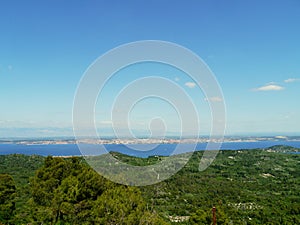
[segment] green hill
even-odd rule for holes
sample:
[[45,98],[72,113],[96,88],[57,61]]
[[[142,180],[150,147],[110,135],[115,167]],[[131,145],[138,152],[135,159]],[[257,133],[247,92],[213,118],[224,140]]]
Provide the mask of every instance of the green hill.
[[189,224],[193,224],[192,220],[196,221],[195,224],[201,224],[201,217],[204,224],[210,224],[211,218],[211,209],[214,205],[219,213],[219,224],[300,224],[300,155],[283,153],[282,151],[290,152],[290,147],[275,147],[270,149],[258,150],[221,151],[211,166],[206,170],[202,172],[197,172],[198,164],[203,152],[195,152],[188,164],[178,173],[169,179],[156,185],[141,188],[145,198],[152,202],[155,207],[167,217],[186,216],[191,216]]
[[[162,224],[166,223],[179,224],[211,224],[211,210],[214,205],[217,210],[217,224],[300,224],[300,154],[292,154],[300,150],[286,146],[274,146],[270,148],[250,150],[227,151],[220,151],[216,159],[210,167],[203,172],[199,172],[198,168],[203,152],[195,152],[184,168],[170,178],[155,185],[136,188],[115,184],[99,176],[84,162],[83,158],[70,158],[66,159],[36,156],[12,155],[0,156],[0,174],[10,174],[16,185],[16,197],[12,192],[11,197],[7,201],[16,202],[14,211],[11,218],[2,218],[1,222],[5,224],[24,224],[28,223],[39,224],[71,224]],[[113,152],[112,155],[122,161],[130,164],[140,166],[154,164],[163,158],[161,156],[145,158],[137,158]],[[1,179],[0,186],[4,190],[6,186],[1,186]],[[10,180],[9,176],[4,178]]]

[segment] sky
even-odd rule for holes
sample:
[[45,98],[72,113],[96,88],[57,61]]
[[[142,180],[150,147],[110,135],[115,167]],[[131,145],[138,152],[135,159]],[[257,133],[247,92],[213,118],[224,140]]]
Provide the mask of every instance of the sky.
[[[300,135],[300,106],[299,102],[300,90],[300,2],[296,0],[241,1],[237,0],[219,1],[215,0],[175,1],[156,0],[148,1],[98,1],[94,0],[76,1],[60,1],[56,0],[32,1],[0,0],[0,137],[72,136],[72,113],[74,97],[80,81],[88,67],[99,57],[117,46],[136,41],[147,40],[160,40],[175,43],[189,49],[200,57],[213,72],[223,92],[222,98],[217,97],[212,101],[223,101],[226,107],[226,135],[233,135]],[[168,66],[145,64],[126,68],[116,74],[107,84],[99,96],[95,109],[95,120],[102,136],[110,135],[112,131],[111,107],[117,95],[128,83],[145,76],[160,76],[170,80],[179,86],[190,96],[199,112],[201,134],[208,134],[211,128],[211,115],[205,95],[188,75]],[[157,125],[151,123],[159,131],[162,127],[162,120],[170,135],[177,134],[180,129],[179,117],[174,107],[161,99],[149,98],[136,104],[129,116],[133,135],[148,134],[152,119],[161,118]]]

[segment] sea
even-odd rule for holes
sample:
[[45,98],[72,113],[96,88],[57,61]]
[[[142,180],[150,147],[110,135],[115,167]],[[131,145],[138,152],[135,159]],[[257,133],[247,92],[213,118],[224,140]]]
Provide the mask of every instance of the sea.
[[[89,152],[88,156],[89,155],[99,155],[107,153],[112,151],[122,153],[127,155],[145,158],[151,156],[167,156],[172,155],[178,144],[158,144],[152,148],[153,144],[147,146],[148,144],[131,145],[117,144],[94,145],[92,144],[83,144],[80,149],[76,144],[40,144],[35,145],[22,144],[2,143],[0,146],[0,155],[15,154],[35,155],[48,156],[48,155],[55,156],[75,156],[88,155],[85,153]],[[300,148],[300,141],[259,141],[255,142],[224,142],[220,149],[223,150],[248,150],[260,148],[266,148],[277,145],[284,145],[293,147]],[[202,151],[206,149],[208,143],[197,143],[196,148],[191,144],[184,144],[184,148],[179,152],[175,153],[181,153],[190,152],[194,150],[198,151]],[[148,149],[146,150],[138,150],[140,149]],[[82,146],[84,150],[82,150]]]

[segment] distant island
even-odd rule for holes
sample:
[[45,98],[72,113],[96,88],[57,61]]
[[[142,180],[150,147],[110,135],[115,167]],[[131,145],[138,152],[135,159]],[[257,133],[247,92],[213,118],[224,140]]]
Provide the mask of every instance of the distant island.
[[4,138],[0,139],[0,143],[4,143],[8,144],[10,143],[14,144],[31,145],[46,145],[55,144],[59,145],[64,144],[74,144],[78,143],[93,144],[161,144],[192,143],[206,143],[210,141],[213,142],[226,142],[231,143],[238,142],[251,142],[274,141],[300,141],[300,136],[227,136],[222,140],[215,138],[211,138],[211,139],[207,136],[200,136],[199,138],[191,137],[181,137],[148,138],[144,137],[134,138],[116,138],[112,137],[96,138],[89,138],[83,137],[76,139],[73,137],[62,137],[28,138]]

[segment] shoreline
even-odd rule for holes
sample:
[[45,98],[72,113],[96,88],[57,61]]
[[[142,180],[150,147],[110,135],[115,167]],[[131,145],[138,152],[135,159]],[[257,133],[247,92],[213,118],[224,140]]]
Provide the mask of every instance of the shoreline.
[[[126,148],[122,145],[111,145],[106,146],[112,148],[106,148],[105,150],[97,148],[90,148],[85,152],[81,152],[76,145],[63,145],[70,148],[55,148],[58,146],[62,147],[62,145],[33,145],[35,148],[30,145],[0,144],[0,155],[11,155],[15,154],[26,155],[36,155],[45,157],[49,156],[61,158],[84,157],[88,157],[99,156],[114,152],[120,153],[129,156],[141,158],[146,158],[155,156],[159,156],[163,157],[167,156],[171,156],[175,150],[176,144],[165,144],[157,149],[153,149],[146,151],[140,150],[135,150]],[[238,145],[234,147],[230,148],[224,147],[217,151],[243,151],[260,150],[264,150],[267,152],[290,153],[291,154],[300,154],[300,140],[296,146],[292,146],[287,143],[278,145],[272,141],[269,146],[255,146],[255,145],[246,147],[247,143],[243,143],[245,147]],[[176,154],[176,155],[194,152],[199,151],[216,151],[214,150],[208,150],[197,148],[194,150],[188,148],[188,147],[184,150]],[[250,142],[247,144],[255,144]],[[23,148],[17,148],[21,146]]]

